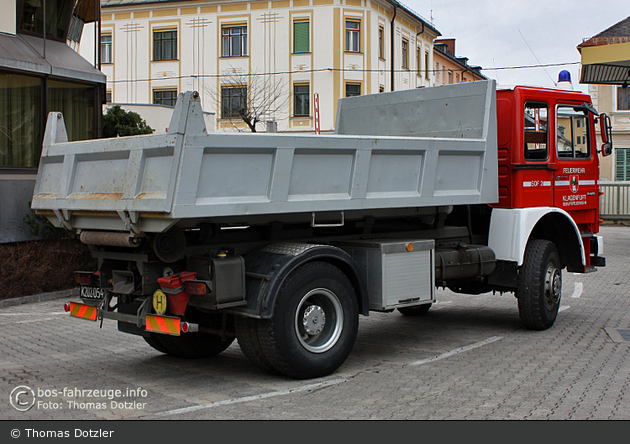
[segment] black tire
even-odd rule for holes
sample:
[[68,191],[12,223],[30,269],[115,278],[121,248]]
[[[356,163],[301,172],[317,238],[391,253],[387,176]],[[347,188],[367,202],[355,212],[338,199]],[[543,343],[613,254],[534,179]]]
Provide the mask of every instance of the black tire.
[[144,340],[153,348],[158,351],[162,353],[168,353],[168,351],[161,343],[159,339],[160,334],[150,333],[149,332],[148,336],[143,336]]
[[432,306],[432,303],[409,307],[402,307],[397,309],[400,313],[406,316],[422,316],[427,314]]
[[199,332],[195,333],[187,333],[180,336],[161,335],[157,338],[151,338],[160,348],[155,346],[145,338],[150,345],[158,350],[177,357],[194,359],[201,358],[206,358],[218,355],[230,346],[235,338],[229,338],[223,339],[217,335]]
[[354,289],[348,278],[335,266],[322,262],[312,262],[299,268],[289,275],[279,290],[275,304],[273,319],[259,321],[257,325],[258,336],[262,350],[267,360],[275,369],[288,376],[301,379],[315,378],[325,376],[333,372],[344,363],[354,345],[358,329],[358,304]]
[[557,248],[552,242],[545,240],[531,240],[528,245],[525,252],[524,261],[519,271],[517,293],[518,305],[520,318],[526,328],[533,330],[544,330],[550,328],[555,321],[561,301],[562,283],[562,267]]
[[260,321],[257,319],[235,316],[235,327],[236,335],[240,349],[249,361],[257,367],[269,373],[275,374],[279,373],[270,363],[265,356],[259,341],[257,327]]

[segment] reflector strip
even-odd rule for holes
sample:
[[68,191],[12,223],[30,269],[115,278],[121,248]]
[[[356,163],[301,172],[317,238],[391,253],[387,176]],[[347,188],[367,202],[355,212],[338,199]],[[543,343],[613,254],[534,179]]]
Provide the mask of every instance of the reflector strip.
[[162,316],[150,315],[146,315],[146,330],[151,332],[167,334],[180,336],[180,329],[180,318],[175,318]]
[[92,321],[97,321],[97,307],[78,303],[70,302],[70,315],[78,318],[85,319]]

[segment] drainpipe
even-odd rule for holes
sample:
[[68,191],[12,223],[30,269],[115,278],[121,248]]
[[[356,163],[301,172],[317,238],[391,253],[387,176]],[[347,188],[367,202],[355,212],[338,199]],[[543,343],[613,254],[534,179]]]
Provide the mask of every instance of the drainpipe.
[[94,59],[95,63],[95,67],[100,71],[102,67],[100,42],[101,34],[100,3],[96,0],[94,0],[94,20],[95,18],[94,27],[94,51],[95,57]]
[[416,34],[416,43],[417,41],[418,36],[419,36],[424,33],[425,29],[425,25],[424,22],[421,22],[422,26],[421,30]]
[[[422,26],[421,30],[416,34],[416,47],[418,44],[418,37],[422,34],[424,33],[425,27],[424,21],[421,22]],[[418,75],[420,75],[420,57],[418,57],[418,65],[417,69],[418,71]],[[428,67],[427,68],[428,70]]]
[[43,41],[43,59],[46,59],[46,30],[47,32],[46,25],[47,27],[46,18],[47,13],[46,8],[46,0],[44,0],[43,3],[43,35],[42,33]]
[[394,7],[394,11],[393,16],[391,20],[391,74],[391,91],[395,90],[394,86],[395,82],[395,66],[394,62],[395,44],[395,20],[397,13],[397,4],[390,2]]

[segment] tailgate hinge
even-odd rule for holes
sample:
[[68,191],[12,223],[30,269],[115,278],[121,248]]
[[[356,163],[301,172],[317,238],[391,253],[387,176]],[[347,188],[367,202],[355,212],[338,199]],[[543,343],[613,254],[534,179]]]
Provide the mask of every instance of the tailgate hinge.
[[138,228],[137,224],[139,220],[139,213],[136,211],[120,210],[116,210],[119,216],[123,222],[127,230],[134,234],[141,234],[141,230]]
[[70,224],[71,214],[71,210],[63,209],[62,210],[54,209],[54,213],[59,221],[62,227],[68,230],[72,231],[73,229],[72,225]]

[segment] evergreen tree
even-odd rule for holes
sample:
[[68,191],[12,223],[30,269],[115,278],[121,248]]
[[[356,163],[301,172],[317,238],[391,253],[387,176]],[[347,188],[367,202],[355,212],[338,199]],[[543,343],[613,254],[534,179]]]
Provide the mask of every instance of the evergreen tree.
[[131,111],[125,111],[118,105],[114,105],[108,109],[104,116],[103,127],[103,136],[107,138],[110,137],[125,136],[141,134],[150,134],[154,131],[151,127],[147,125],[145,120],[143,120],[139,114]]

